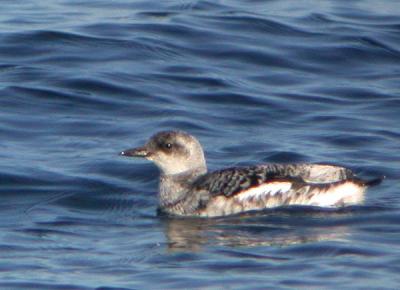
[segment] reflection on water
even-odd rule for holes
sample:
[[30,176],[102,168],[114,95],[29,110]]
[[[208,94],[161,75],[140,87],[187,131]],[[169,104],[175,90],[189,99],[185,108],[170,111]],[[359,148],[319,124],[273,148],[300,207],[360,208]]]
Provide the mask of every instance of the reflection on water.
[[294,222],[295,216],[288,214],[282,217],[280,213],[268,215],[269,214],[245,214],[238,216],[219,218],[215,219],[193,218],[166,218],[163,220],[165,233],[168,243],[168,250],[173,251],[201,251],[203,246],[208,245],[220,245],[234,247],[274,246],[283,247],[298,244],[303,244],[321,241],[343,241],[347,240],[348,232],[348,227],[340,224],[324,226],[317,226],[321,218],[328,216],[332,217],[336,216],[351,215],[351,213],[320,213],[316,212],[309,215],[300,217],[300,223]]
[[[342,286],[381,289],[384,280],[386,289],[399,289],[400,241],[399,179],[400,101],[399,95],[400,35],[399,1],[318,1],[275,1],[181,1],[99,1],[15,1],[1,1],[0,34],[0,209],[0,289],[239,289],[336,288]],[[204,146],[210,170],[268,162],[332,162],[352,168],[363,177],[388,176],[384,183],[368,192],[365,206],[337,212],[310,209],[273,211],[215,219],[162,218],[154,216],[158,172],[153,164],[116,157],[120,150],[142,144],[153,132],[172,129],[185,130],[198,137]],[[288,262],[270,262],[271,256]],[[265,255],[268,259],[257,259],[257,255]]]

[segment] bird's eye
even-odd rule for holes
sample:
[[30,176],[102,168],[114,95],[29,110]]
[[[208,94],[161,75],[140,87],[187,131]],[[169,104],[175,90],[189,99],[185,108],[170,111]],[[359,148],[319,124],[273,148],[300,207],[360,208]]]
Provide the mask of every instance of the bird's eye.
[[166,149],[171,149],[172,148],[172,144],[171,143],[167,143],[164,145]]

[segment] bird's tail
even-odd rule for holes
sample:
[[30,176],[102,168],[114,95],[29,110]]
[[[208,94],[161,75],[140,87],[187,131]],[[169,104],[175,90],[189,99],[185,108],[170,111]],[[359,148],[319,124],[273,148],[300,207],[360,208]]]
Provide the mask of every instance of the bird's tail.
[[382,183],[382,181],[387,177],[385,176],[380,176],[382,177],[375,178],[370,180],[364,181],[364,185],[368,187],[376,186]]

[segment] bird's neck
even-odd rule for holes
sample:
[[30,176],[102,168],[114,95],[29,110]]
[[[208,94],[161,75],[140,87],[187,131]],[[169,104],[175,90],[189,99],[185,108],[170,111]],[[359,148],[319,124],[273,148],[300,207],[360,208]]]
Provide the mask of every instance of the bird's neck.
[[186,196],[194,181],[198,179],[201,176],[207,173],[207,169],[202,167],[176,174],[168,175],[161,173],[160,177],[159,190],[159,199],[160,207],[168,211],[169,208],[175,208]]

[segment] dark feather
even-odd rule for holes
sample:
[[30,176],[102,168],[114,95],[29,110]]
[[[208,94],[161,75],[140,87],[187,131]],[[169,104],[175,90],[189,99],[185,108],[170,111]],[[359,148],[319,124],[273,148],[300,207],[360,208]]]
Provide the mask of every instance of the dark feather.
[[[293,188],[299,188],[309,182],[317,184],[331,183],[353,178],[353,173],[349,170],[342,167],[329,165],[309,164],[292,164],[288,165],[278,164],[263,165],[247,167],[234,167],[209,173],[199,178],[194,184],[194,189],[199,191],[204,190],[208,191],[211,196],[222,195],[228,197],[233,196],[243,191],[260,185],[267,182],[278,181],[288,181],[293,183]],[[316,175],[318,167],[328,169],[325,175]]]

